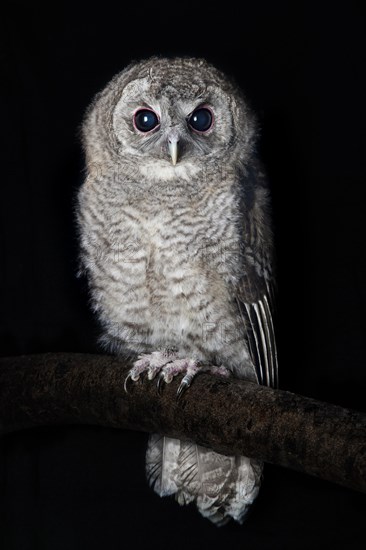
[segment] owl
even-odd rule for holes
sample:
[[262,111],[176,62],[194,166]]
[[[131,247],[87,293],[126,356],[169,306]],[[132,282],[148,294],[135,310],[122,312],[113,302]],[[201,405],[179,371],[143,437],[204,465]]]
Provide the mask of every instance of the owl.
[[[273,250],[268,185],[256,154],[257,127],[254,115],[237,85],[203,59],[154,57],[131,65],[115,76],[95,98],[86,113],[82,130],[86,164],[86,178],[78,193],[77,216],[81,247],[81,262],[89,281],[91,301],[102,326],[101,344],[108,350],[133,360],[125,385],[126,391],[143,376],[162,388],[178,375],[180,381],[178,394],[188,391],[196,376],[203,372],[277,386],[277,358],[273,324]],[[174,495],[180,504],[195,503],[201,514],[217,525],[223,525],[231,518],[241,523],[258,493],[262,474],[262,462],[243,456],[224,456],[194,443],[152,434],[149,439],[146,457],[146,474],[151,485],[160,496]]]

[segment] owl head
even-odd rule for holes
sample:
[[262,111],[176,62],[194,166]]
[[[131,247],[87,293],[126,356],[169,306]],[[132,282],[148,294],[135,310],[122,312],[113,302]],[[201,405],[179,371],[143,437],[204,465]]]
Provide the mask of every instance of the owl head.
[[252,152],[255,127],[253,116],[242,94],[235,84],[203,59],[185,58],[159,58],[155,57],[129,66],[115,77],[95,99],[88,111],[83,126],[84,145],[87,163],[98,163],[105,169],[118,163],[129,164],[143,176],[149,178],[169,179],[186,175],[192,176],[210,164],[239,162],[244,164]]

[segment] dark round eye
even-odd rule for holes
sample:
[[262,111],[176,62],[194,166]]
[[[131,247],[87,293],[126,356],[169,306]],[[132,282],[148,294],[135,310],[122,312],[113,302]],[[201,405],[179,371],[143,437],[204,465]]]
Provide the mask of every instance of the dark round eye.
[[199,132],[204,132],[208,131],[211,127],[213,122],[213,116],[211,110],[205,107],[202,107],[195,110],[190,116],[188,120],[189,125],[195,130]]
[[159,120],[155,112],[149,109],[139,109],[134,115],[134,124],[137,129],[142,132],[148,132],[152,130],[159,125]]

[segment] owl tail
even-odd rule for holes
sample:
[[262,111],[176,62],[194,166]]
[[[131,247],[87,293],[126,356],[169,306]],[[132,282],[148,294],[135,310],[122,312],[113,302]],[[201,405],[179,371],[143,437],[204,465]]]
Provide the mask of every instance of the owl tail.
[[217,525],[224,525],[232,518],[241,524],[259,491],[263,464],[259,461],[240,456],[225,456],[195,444],[154,434],[150,436],[146,458],[146,472],[149,483],[160,496],[166,496],[175,494],[177,500],[181,505],[195,502],[201,514]]

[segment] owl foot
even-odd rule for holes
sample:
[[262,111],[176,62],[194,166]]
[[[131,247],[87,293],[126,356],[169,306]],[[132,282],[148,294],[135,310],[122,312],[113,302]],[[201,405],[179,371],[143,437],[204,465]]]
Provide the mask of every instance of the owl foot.
[[176,352],[171,350],[167,350],[162,352],[158,351],[153,352],[150,354],[143,354],[139,356],[138,360],[134,362],[134,366],[130,370],[124,382],[124,388],[127,393],[127,382],[130,380],[134,382],[138,381],[141,375],[147,373],[149,381],[150,380],[154,379],[164,366],[174,360],[177,356]]
[[181,397],[187,388],[189,388],[193,380],[198,373],[209,372],[213,374],[226,377],[230,375],[230,371],[226,367],[208,366],[203,365],[193,358],[186,358],[180,359],[175,351],[168,350],[163,352],[156,351],[150,354],[144,354],[139,357],[125,379],[124,388],[127,393],[127,380],[138,381],[141,375],[147,373],[149,381],[153,379],[159,374],[157,386],[160,392],[164,383],[169,384],[178,374],[184,374],[177,391],[177,398]]
[[[222,366],[219,367],[210,365],[208,366],[200,365],[197,361],[187,367],[185,376],[183,378],[178,388],[177,392],[177,396],[179,399],[190,386],[192,382],[196,375],[203,373],[208,372],[212,374],[221,376],[226,377],[230,377],[231,373],[226,367]],[[191,359],[187,361],[192,361]]]

